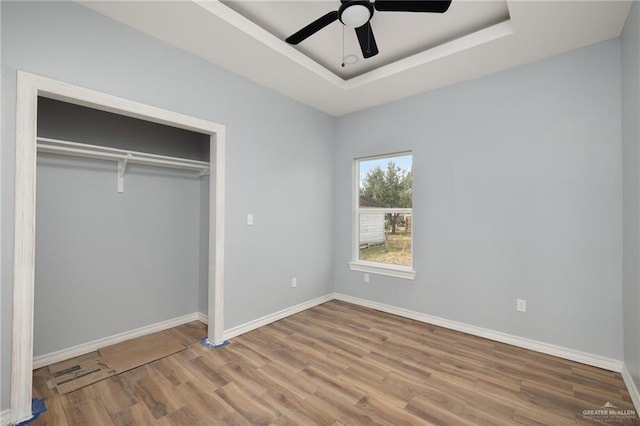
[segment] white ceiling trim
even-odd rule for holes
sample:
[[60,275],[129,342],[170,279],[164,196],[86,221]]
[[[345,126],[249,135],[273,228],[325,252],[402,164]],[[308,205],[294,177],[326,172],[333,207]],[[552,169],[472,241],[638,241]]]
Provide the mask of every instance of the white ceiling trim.
[[485,44],[514,33],[514,28],[511,19],[466,35],[387,65],[370,71],[364,74],[345,80],[261,27],[229,7],[217,0],[193,0],[196,4],[268,47],[307,69],[343,91],[351,90],[387,77],[436,60]]
[[428,63],[496,40],[514,34],[514,28],[511,19],[442,44],[379,68],[370,71],[366,73],[348,80],[344,81],[343,89],[348,90],[353,89],[408,70]]
[[288,44],[232,9],[222,3],[218,0],[194,0],[194,3],[252,37],[263,44],[316,74],[338,87],[344,84],[344,80]]
[[[219,1],[196,0],[168,1],[110,1],[76,0],[86,7],[273,90],[302,103],[335,116],[339,116],[529,63],[588,45],[619,37],[632,3],[628,1],[575,0],[529,1],[507,0],[509,19],[372,71],[346,80],[335,73]],[[242,1],[283,1],[279,0],[237,0]]]

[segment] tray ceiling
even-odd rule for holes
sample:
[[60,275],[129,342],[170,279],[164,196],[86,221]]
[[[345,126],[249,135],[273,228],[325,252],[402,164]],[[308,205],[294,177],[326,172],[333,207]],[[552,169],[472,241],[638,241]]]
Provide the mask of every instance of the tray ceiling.
[[[368,59],[363,58],[354,30],[346,27],[338,21],[331,24],[297,45],[293,47],[330,71],[346,80],[478,31],[509,20],[509,14],[506,1],[481,2],[459,1],[454,0],[446,13],[375,12],[370,21],[380,54]],[[326,13],[338,9],[341,1],[249,1],[223,0],[224,4],[272,34],[280,40],[284,40],[289,36]],[[355,60],[352,64],[347,63],[342,67],[344,57]],[[344,56],[343,53],[343,34],[344,36]]]
[[336,9],[336,0],[295,0],[287,1],[253,0],[212,1],[208,0],[180,1],[90,1],[79,2],[89,8],[324,112],[338,116],[409,96],[518,66],[581,47],[619,37],[631,6],[631,1],[468,1],[454,0],[445,14],[393,12],[375,12],[371,24],[381,53],[375,57],[363,60],[352,29],[345,32],[345,54],[359,54],[357,63],[342,68],[342,25],[335,22],[296,46],[286,43],[284,39],[323,14]]

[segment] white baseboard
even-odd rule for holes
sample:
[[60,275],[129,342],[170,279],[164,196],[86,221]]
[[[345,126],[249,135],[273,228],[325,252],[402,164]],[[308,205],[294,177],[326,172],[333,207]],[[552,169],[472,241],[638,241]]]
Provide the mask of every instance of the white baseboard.
[[203,323],[208,325],[208,315],[204,313],[200,312],[196,312],[197,320]]
[[637,387],[635,381],[626,366],[623,366],[622,372],[622,376],[627,388],[634,405],[637,414],[640,414],[640,392]]
[[334,292],[335,299],[404,317],[481,337],[551,355],[593,366],[616,372],[622,372],[624,365],[622,361],[550,344],[509,334],[437,317],[426,314],[354,297]]
[[[223,338],[227,340],[269,324],[294,314],[334,299],[358,305],[473,335],[574,361],[617,372],[621,372],[636,408],[640,408],[640,394],[634,381],[622,361],[517,336],[450,320],[410,310],[338,293],[332,293],[299,304],[231,328],[224,332]],[[198,312],[190,314],[129,331],[44,355],[34,357],[33,362],[34,369],[67,359],[94,351],[102,347],[181,325],[196,320],[208,324],[208,319],[206,314]],[[7,424],[10,416],[10,410],[0,411],[0,424]]]
[[[331,293],[299,304],[231,328],[224,332],[223,337],[227,340],[334,299],[408,318],[500,342],[532,350],[570,360],[621,373],[637,412],[640,412],[640,393],[629,371],[621,361],[500,332],[397,307],[338,293]],[[174,327],[196,320],[208,324],[207,314],[199,312],[193,313],[90,342],[33,358],[34,369],[97,350],[102,347]],[[11,417],[11,410],[0,411],[0,425],[9,425],[14,421]]]
[[294,314],[321,304],[329,301],[333,299],[333,294],[329,294],[299,304],[259,318],[229,329],[224,332],[223,337],[226,341],[227,340],[279,320]]
[[[100,348],[174,327],[196,320],[208,324],[208,318],[206,314],[199,312],[190,314],[175,318],[96,340],[47,354],[34,357],[33,362],[33,370],[58,362],[98,350]],[[329,301],[333,299],[333,295],[329,294],[262,317],[224,331],[223,338],[226,340],[253,330],[299,312]]]
[[160,322],[96,340],[54,352],[47,354],[37,356],[33,358],[33,369],[40,368],[58,362],[95,351],[103,347],[115,344],[138,337],[175,327],[193,321],[200,320],[199,313],[194,313]]
[[0,411],[0,425],[4,426],[7,425],[11,424],[14,420],[12,418],[10,409],[5,409],[7,410]]

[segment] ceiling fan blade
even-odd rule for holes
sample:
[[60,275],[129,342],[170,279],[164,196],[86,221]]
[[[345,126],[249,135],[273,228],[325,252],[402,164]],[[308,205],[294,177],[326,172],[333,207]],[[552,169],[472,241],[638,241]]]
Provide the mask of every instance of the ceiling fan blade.
[[376,42],[369,22],[360,27],[355,29],[356,34],[361,48],[362,53],[364,58],[369,58],[378,54],[378,50]]
[[451,3],[451,0],[376,0],[374,6],[377,11],[415,12],[443,13],[447,11]]
[[298,44],[304,40],[338,19],[338,11],[333,11],[328,13],[323,16],[295,33],[286,39],[286,42],[294,45]]

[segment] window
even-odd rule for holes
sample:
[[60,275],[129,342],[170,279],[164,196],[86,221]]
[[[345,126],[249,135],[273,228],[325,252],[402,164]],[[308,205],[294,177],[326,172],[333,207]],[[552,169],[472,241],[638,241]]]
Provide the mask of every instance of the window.
[[356,159],[354,166],[354,236],[353,261],[349,263],[352,270],[411,279],[415,277],[412,259],[412,230],[413,226],[412,203],[412,153],[407,152],[381,156]]

